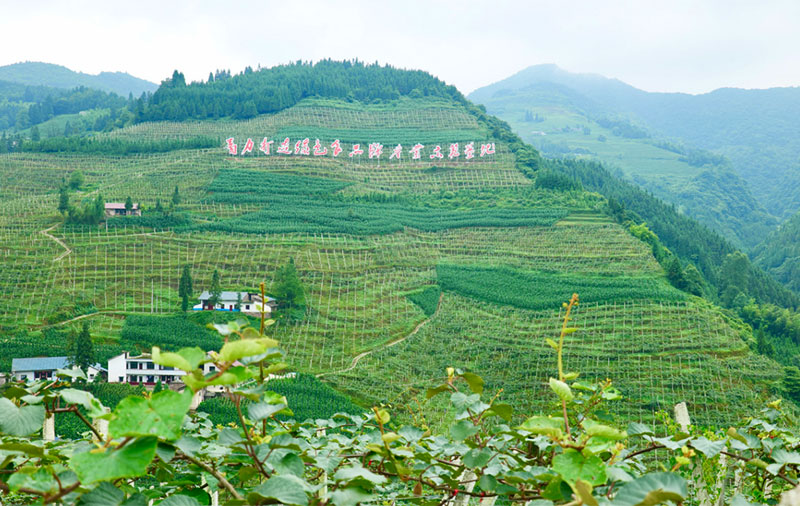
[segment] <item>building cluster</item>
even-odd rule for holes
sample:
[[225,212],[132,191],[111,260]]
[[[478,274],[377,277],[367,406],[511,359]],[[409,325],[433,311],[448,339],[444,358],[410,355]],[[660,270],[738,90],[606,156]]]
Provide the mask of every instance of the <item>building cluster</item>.
[[[154,363],[149,353],[135,354],[125,352],[109,359],[106,367],[98,364],[89,367],[85,374],[90,382],[102,376],[110,383],[126,383],[136,385],[152,386],[160,382],[164,385],[174,385],[175,390],[184,387],[181,377],[187,372]],[[216,298],[208,291],[204,291],[199,298],[200,303],[194,306],[194,310],[238,311],[258,317],[263,313],[269,317],[277,306],[275,298],[267,297],[265,302],[260,295],[248,292],[221,291]],[[11,379],[18,381],[55,380],[58,370],[74,369],[68,356],[56,357],[14,358],[12,362]],[[214,364],[205,364],[202,369],[205,374],[216,372]],[[210,391],[216,390],[211,386]]]

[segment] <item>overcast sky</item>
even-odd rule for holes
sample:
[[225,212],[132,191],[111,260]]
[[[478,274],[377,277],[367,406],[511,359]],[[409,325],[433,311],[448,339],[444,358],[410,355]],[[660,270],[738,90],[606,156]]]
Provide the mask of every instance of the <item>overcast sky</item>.
[[555,63],[568,71],[600,73],[649,91],[705,92],[724,86],[759,88],[800,85],[800,0],[670,0],[648,1],[561,0],[477,1],[357,0],[345,2],[310,0],[296,2],[215,0],[57,1],[0,0],[0,66],[25,60],[57,63],[82,72],[123,71],[157,83],[179,68],[189,80],[205,79],[215,69],[241,70],[246,66],[268,66],[298,60],[357,58],[368,62],[377,61],[401,67],[426,70],[467,93],[502,79],[532,64]]

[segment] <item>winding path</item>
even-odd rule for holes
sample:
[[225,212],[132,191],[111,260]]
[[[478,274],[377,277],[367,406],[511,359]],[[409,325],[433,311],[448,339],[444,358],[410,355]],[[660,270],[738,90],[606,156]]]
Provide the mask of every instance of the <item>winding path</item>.
[[51,239],[57,243],[66,250],[65,252],[53,259],[53,262],[59,261],[71,253],[72,251],[62,240],[49,233],[56,228],[59,224],[58,223],[46,229],[40,231],[40,233]]
[[429,317],[418,324],[410,333],[403,337],[389,342],[383,345],[361,353],[354,357],[350,365],[345,369],[317,374],[317,379],[328,375],[348,372],[356,367],[360,359],[373,353],[396,345],[415,335],[418,331],[438,314],[445,293],[441,292],[437,305],[436,311]]

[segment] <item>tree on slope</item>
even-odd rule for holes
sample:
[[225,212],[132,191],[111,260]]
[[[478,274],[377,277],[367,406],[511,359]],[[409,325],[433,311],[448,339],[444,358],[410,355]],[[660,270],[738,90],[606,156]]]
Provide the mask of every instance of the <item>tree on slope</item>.
[[179,282],[179,296],[182,300],[182,311],[186,312],[188,309],[188,303],[189,299],[193,294],[193,283],[190,270],[189,265],[185,265]]
[[71,361],[72,365],[79,367],[82,371],[87,371],[89,366],[93,365],[95,361],[92,339],[89,330],[88,322],[84,321],[82,325],[81,331],[73,343]]
[[210,292],[211,296],[209,302],[213,308],[219,302],[221,294],[221,290],[220,277],[218,271],[215,269],[213,273],[210,288]]
[[277,302],[278,308],[282,316],[292,320],[302,318],[306,306],[304,290],[297,273],[293,258],[290,258],[289,262],[285,265],[278,269],[271,291]]

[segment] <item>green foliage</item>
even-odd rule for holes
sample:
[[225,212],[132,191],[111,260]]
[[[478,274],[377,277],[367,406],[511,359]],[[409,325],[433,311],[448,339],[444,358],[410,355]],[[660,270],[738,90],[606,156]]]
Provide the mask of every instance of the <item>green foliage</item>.
[[116,216],[108,218],[106,222],[109,228],[123,228],[135,226],[160,230],[173,229],[183,229],[191,225],[191,220],[185,215],[181,213],[167,213],[154,211],[138,216]]
[[172,86],[172,80],[165,81],[146,104],[137,119],[141,121],[182,120],[191,118],[204,119],[227,117],[248,118],[256,115],[276,112],[292,106],[305,97],[314,95],[369,102],[375,100],[394,100],[417,89],[425,95],[449,98],[461,96],[457,90],[425,72],[400,70],[389,66],[369,65],[359,62],[322,60],[314,64],[301,62],[264,69],[254,72],[245,72],[232,77],[219,73],[212,82],[193,82],[187,86]]
[[784,367],[783,389],[787,397],[796,402],[800,402],[800,368],[794,366]]
[[255,234],[300,232],[311,233],[341,233],[359,235],[389,234],[409,227],[426,231],[436,231],[454,228],[475,227],[514,227],[551,225],[568,214],[564,209],[535,209],[497,208],[474,210],[425,209],[397,204],[355,203],[290,196],[275,195],[269,198],[269,206],[260,211],[208,224],[195,226],[195,230],[206,230]]
[[582,190],[581,184],[577,181],[563,174],[548,170],[541,170],[536,175],[535,184],[536,188],[551,189],[561,191],[578,191]]
[[88,153],[122,155],[149,153],[160,153],[178,150],[210,148],[219,146],[218,140],[205,137],[197,137],[189,139],[165,139],[150,141],[128,141],[116,138],[73,137],[59,137],[44,139],[38,142],[27,142],[19,146],[18,150],[23,152],[46,153]]
[[[335,390],[312,375],[299,373],[293,378],[286,378],[270,379],[267,386],[270,391],[285,397],[289,400],[288,405],[293,415],[278,415],[277,418],[285,420],[294,419],[299,421],[325,419],[332,417],[335,413],[347,413],[357,415],[363,413],[364,409],[354,403],[346,396]],[[199,405],[198,410],[208,414],[210,420],[216,424],[224,425],[237,423],[238,416],[234,402],[223,397],[214,397],[205,400]]]
[[173,193],[171,203],[175,206],[179,205],[181,201],[181,199],[179,191],[178,186],[176,185]]
[[452,291],[482,301],[519,307],[529,309],[542,309],[553,306],[570,294],[580,290],[584,302],[617,302],[646,299],[650,300],[671,301],[683,300],[685,295],[667,284],[663,278],[619,276],[615,277],[563,274],[527,271],[498,266],[462,265],[441,263],[437,267],[437,281],[444,291]]
[[421,290],[410,293],[407,295],[408,299],[415,303],[422,309],[426,316],[432,316],[438,307],[441,290],[438,285],[432,285]]
[[94,200],[86,203],[81,207],[69,207],[68,214],[66,220],[66,224],[87,225],[97,225],[103,220],[105,215],[104,202],[102,195],[98,195]]
[[771,233],[758,245],[753,250],[752,255],[754,262],[797,293],[800,293],[800,211],[785,222],[776,230]]
[[[261,503],[270,500],[303,506],[319,499],[319,478],[323,478],[323,498],[337,504],[422,497],[495,497],[511,504],[524,504],[539,496],[562,505],[578,500],[585,505],[611,500],[618,505],[683,503],[697,498],[701,488],[714,501],[726,502],[734,492],[754,501],[762,497],[762,470],[775,477],[773,492],[777,495],[794,487],[793,477],[800,463],[796,431],[775,402],[744,427],[713,432],[693,429],[687,434],[668,427],[666,434],[656,438],[653,428],[633,422],[624,431],[602,414],[605,406],[621,397],[609,379],[594,383],[574,380],[579,372],[563,372],[564,338],[575,331],[567,326],[578,299],[576,294],[565,308],[560,340],[556,346],[557,376],[549,382],[558,385],[550,415],[521,416],[522,423],[514,422],[514,408],[485,390],[482,378],[449,366],[439,385],[427,391],[426,402],[446,393],[449,398],[449,430],[436,435],[428,426],[394,420],[388,408],[375,406],[370,414],[341,414],[299,423],[277,417],[293,416],[287,397],[270,389],[275,383],[264,375],[284,368],[276,343],[237,323],[217,327],[230,341],[210,359],[219,373],[203,377],[197,360],[188,365],[185,393],[167,391],[121,399],[109,414],[98,398],[57,382],[14,386],[0,400],[0,449],[7,457],[0,490],[23,502],[42,497],[47,502],[116,504],[144,493],[167,504],[196,504],[188,499],[202,494],[201,477],[226,501]],[[69,413],[84,411],[85,427],[98,418],[109,418],[108,433],[87,432],[77,440],[42,441],[38,433],[46,415],[65,416],[51,411],[57,402]],[[206,412],[189,413],[192,392],[213,383],[223,386],[237,416],[227,427],[215,427]],[[722,451],[744,462],[738,489],[722,497],[719,478],[702,474],[703,467],[718,465]],[[311,378],[291,381],[302,389],[320,392],[320,382]],[[672,471],[662,472],[663,463],[648,460],[648,454],[658,449]],[[153,360],[163,365],[174,365],[154,347]],[[92,435],[100,440],[94,447],[86,439]],[[186,348],[174,355],[193,354]]]
[[69,180],[69,187],[75,190],[80,189],[84,184],[84,176],[80,170],[76,170],[71,173]]
[[302,176],[250,170],[228,170],[220,171],[209,186],[208,190],[214,202],[239,204],[246,203],[270,203],[275,195],[309,196],[316,195],[331,194],[350,185],[350,183],[321,178],[314,178]]

